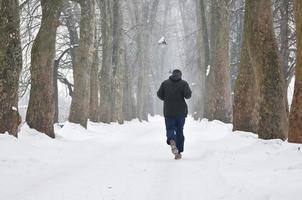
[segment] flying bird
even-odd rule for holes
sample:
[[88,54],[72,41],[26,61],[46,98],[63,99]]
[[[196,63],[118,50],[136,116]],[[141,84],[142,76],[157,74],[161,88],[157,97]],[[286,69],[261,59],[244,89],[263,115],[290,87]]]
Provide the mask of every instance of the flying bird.
[[165,39],[165,37],[161,37],[159,41],[158,42],[159,45],[167,45],[167,43]]

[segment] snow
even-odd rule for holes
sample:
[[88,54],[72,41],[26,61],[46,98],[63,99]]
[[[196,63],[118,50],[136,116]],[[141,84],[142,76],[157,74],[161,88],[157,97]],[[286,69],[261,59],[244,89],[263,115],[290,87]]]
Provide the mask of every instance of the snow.
[[295,77],[293,77],[289,85],[288,90],[288,100],[290,106],[292,103],[292,101],[294,93],[295,79]]
[[22,128],[18,139],[6,134],[0,136],[0,199],[19,200],[97,200],[159,200],[163,199],[186,200],[214,200],[218,199],[235,200],[262,200],[266,199],[279,200],[289,199],[294,200],[301,200],[302,190],[302,152],[298,149],[301,145],[284,142],[280,140],[261,141],[253,133],[239,132],[232,133],[232,125],[217,121],[209,122],[205,119],[198,123],[191,118],[187,118],[184,132],[186,137],[185,150],[182,160],[174,160],[169,147],[165,142],[165,131],[162,117],[157,116],[144,123],[134,120],[123,125],[89,123],[88,131],[75,124],[68,123],[62,128],[55,126],[57,139],[52,139],[31,129],[25,124]]
[[11,109],[14,111],[18,111],[19,110],[15,107],[13,105]]
[[206,71],[206,76],[207,78],[210,72],[211,66],[209,64]]

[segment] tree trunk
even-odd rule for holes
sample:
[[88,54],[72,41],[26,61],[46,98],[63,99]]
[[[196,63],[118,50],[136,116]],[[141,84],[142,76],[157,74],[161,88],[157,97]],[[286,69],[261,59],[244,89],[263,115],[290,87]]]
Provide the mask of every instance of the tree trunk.
[[[257,103],[259,100],[259,93],[257,89],[257,86],[255,77],[255,73],[250,58],[248,48],[248,44],[247,42],[249,31],[247,27],[248,22],[245,21],[244,33],[243,37],[243,41],[241,51],[241,55],[238,76],[236,82],[234,94],[233,119],[233,130],[252,132],[256,133],[258,125],[257,123],[259,110],[258,109]],[[249,18],[245,17],[246,21]]]
[[[137,48],[138,54],[137,55],[139,71],[138,75],[137,94],[137,116],[139,120],[139,121],[148,120],[147,107],[147,94],[148,90],[147,77],[147,69],[145,57],[146,53],[146,51],[145,53],[147,43],[145,42],[149,40],[147,33],[146,35],[146,28],[142,29],[139,29],[139,34],[138,32],[136,38]],[[136,17],[136,24],[143,24],[147,27],[148,19],[148,4],[147,6],[144,2],[142,10],[143,16],[141,17],[138,9],[136,4],[136,6],[135,13]],[[139,19],[142,18],[142,20]]]
[[153,28],[156,18],[159,0],[153,0],[150,7],[148,2],[143,3],[141,12],[143,16],[142,15],[142,20],[143,21],[139,20],[138,8],[135,9],[136,14],[136,18],[137,24],[142,23],[145,27],[138,33],[137,38],[137,46],[138,44],[137,50],[141,52],[137,53],[140,57],[138,58],[139,62],[139,76],[138,80],[137,101],[137,105],[138,117],[140,121],[144,120],[148,121],[148,113],[154,113],[153,108],[153,98],[151,97],[151,93],[150,82],[150,77],[151,73],[150,66],[150,50],[152,42],[152,34]]
[[26,121],[30,127],[44,133],[53,138],[55,137],[53,125],[54,123],[54,112],[53,79],[53,72],[55,53],[56,30],[59,25],[59,18],[61,7],[61,0],[41,0],[42,14],[42,19],[41,26],[32,47],[31,56],[31,86],[29,103],[26,117]]
[[69,120],[70,122],[79,124],[86,128],[89,115],[90,91],[90,77],[93,60],[94,51],[95,51],[94,45],[95,19],[95,0],[80,0],[81,10],[80,38],[79,49],[78,47],[76,51],[76,61],[73,72],[74,78],[74,89],[70,111]]
[[100,82],[100,97],[99,118],[101,122],[106,123],[110,123],[112,118],[112,89],[111,85],[112,75],[112,40],[111,27],[112,29],[111,20],[111,8],[109,0],[100,0],[99,3],[101,12],[101,16],[102,22],[101,20],[102,43],[102,64]]
[[21,122],[21,118],[18,111],[18,97],[19,77],[22,66],[22,57],[20,35],[20,28],[19,30],[20,23],[19,6],[17,0],[10,0],[8,1],[0,1],[0,68],[0,133],[8,132],[8,133],[17,137],[18,129]]
[[296,24],[297,46],[297,50],[296,59],[297,57],[296,71],[295,84],[294,95],[291,107],[289,126],[289,134],[288,141],[291,142],[298,143],[302,143],[302,3],[300,0],[296,0],[295,3],[295,10]]
[[[126,51],[124,51],[123,57],[124,55],[125,72],[123,88],[124,95],[123,96],[123,113],[125,120],[129,121],[136,117],[135,111],[134,100],[132,86],[132,79],[133,75],[131,73],[130,67],[128,63],[127,58]],[[126,46],[123,48],[126,49]]]
[[229,15],[228,6],[229,0],[213,0],[211,8],[212,9],[211,24],[211,70],[208,78],[207,89],[208,91],[206,95],[207,97],[207,116],[211,120],[215,119],[220,120],[227,123],[231,122],[232,117],[231,108],[232,108],[231,91],[230,73],[229,64]]
[[208,45],[207,30],[207,26],[205,12],[204,0],[197,0],[196,3],[197,26],[197,38],[198,56],[197,61],[198,67],[197,65],[198,71],[198,78],[197,82],[198,86],[198,98],[196,108],[194,109],[196,113],[194,116],[195,120],[202,119],[204,115],[205,97],[205,88],[206,70],[208,63]]
[[113,112],[112,121],[118,121],[121,125],[124,121],[123,112],[123,87],[122,87],[124,80],[124,69],[123,56],[124,48],[123,50],[122,28],[122,14],[120,8],[120,1],[118,0],[113,0],[113,18],[112,22],[113,30],[112,28],[113,40],[112,65],[113,69],[112,82],[113,80],[112,86],[113,86],[112,90],[113,95],[112,104],[112,110]]
[[58,82],[58,75],[59,61],[57,60],[54,61],[53,79],[54,98],[54,110],[55,108],[54,115],[54,123],[58,123],[59,121],[59,99]]
[[287,125],[288,121],[287,117],[286,98],[284,86],[285,85],[282,66],[280,58],[278,55],[278,51],[275,36],[273,31],[271,1],[255,0],[246,0],[246,17],[248,36],[248,43],[251,62],[254,68],[257,82],[260,94],[259,109],[259,124],[257,132],[260,138],[265,139],[276,139],[274,138],[286,139],[287,135]]
[[[94,122],[98,122],[99,120],[99,98],[98,94],[99,90],[98,85],[98,78],[99,62],[99,58],[97,50],[96,52],[95,50],[93,58],[93,62],[91,70],[90,85],[90,98],[89,113],[89,117],[90,121]],[[97,49],[97,45],[95,45],[95,49]]]

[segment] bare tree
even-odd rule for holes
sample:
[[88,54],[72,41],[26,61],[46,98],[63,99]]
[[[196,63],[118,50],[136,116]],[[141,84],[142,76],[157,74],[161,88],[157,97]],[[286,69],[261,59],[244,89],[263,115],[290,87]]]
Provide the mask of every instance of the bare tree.
[[99,0],[99,4],[101,15],[101,23],[102,45],[102,65],[100,75],[100,85],[99,89],[100,97],[99,117],[100,121],[106,123],[110,123],[112,118],[112,101],[111,103],[112,95],[112,87],[111,85],[112,75],[112,28],[111,1],[107,0]]
[[81,6],[81,12],[80,35],[79,48],[77,48],[76,53],[76,59],[74,68],[73,72],[74,78],[74,89],[70,111],[69,118],[70,122],[79,124],[86,128],[89,115],[90,91],[90,77],[93,60],[94,51],[95,51],[94,45],[95,33],[95,0],[81,0],[79,2]]
[[112,52],[112,82],[113,80],[112,87],[113,98],[112,101],[112,109],[113,113],[112,117],[112,121],[118,121],[121,125],[124,121],[123,110],[123,94],[124,74],[124,66],[125,68],[124,58],[123,53],[124,55],[124,50],[122,30],[122,22],[123,22],[121,9],[121,5],[120,0],[115,0],[113,1],[112,10],[113,15],[112,22],[112,27],[113,25],[112,33],[113,37]]
[[61,0],[41,0],[42,16],[41,26],[34,42],[31,53],[31,85],[29,105],[26,116],[26,121],[30,127],[44,133],[53,138],[55,137],[53,125],[54,121],[54,107],[53,84],[53,70],[55,54],[55,45],[57,28],[59,25],[59,17],[61,10],[62,3]]

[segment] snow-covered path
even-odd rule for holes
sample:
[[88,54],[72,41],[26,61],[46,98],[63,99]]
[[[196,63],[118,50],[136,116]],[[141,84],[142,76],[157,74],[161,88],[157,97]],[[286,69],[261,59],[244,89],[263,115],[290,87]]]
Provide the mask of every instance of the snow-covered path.
[[164,200],[168,199],[179,200],[214,200],[218,199],[237,200],[287,199],[296,200],[302,200],[302,151],[298,150],[299,145],[285,143],[278,140],[268,141],[258,140],[253,134],[245,133],[231,133],[231,126],[216,121],[212,122],[196,122],[188,118],[185,127],[186,142],[184,155],[182,160],[174,160],[169,147],[165,143],[163,117],[151,118],[150,123],[140,123],[136,121],[128,122],[124,125],[113,124],[109,125],[90,123],[88,131],[72,124],[66,124],[63,129],[57,129],[57,139],[52,140],[24,126],[18,140],[6,135],[0,136],[0,199],[17,200],[138,200]]

